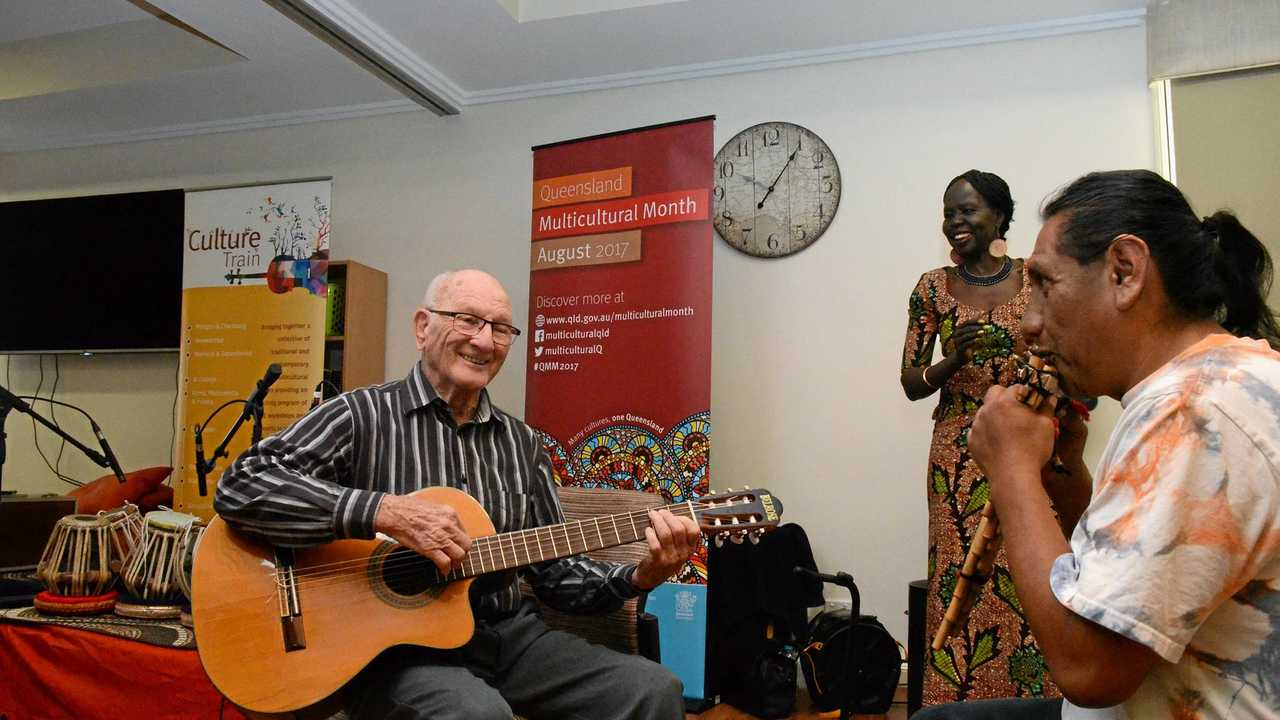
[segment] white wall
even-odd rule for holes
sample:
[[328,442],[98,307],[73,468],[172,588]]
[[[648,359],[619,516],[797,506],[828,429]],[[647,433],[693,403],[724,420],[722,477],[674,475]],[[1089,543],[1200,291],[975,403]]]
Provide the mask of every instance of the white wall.
[[[520,318],[527,313],[530,145],[694,116],[717,114],[717,143],[755,122],[786,119],[814,130],[828,142],[840,162],[846,190],[828,235],[799,255],[771,262],[749,258],[715,241],[713,353],[714,486],[769,487],[785,502],[785,518],[807,528],[820,566],[854,574],[867,611],[881,615],[893,633],[905,641],[906,584],[926,574],[925,469],[932,401],[908,403],[897,384],[907,296],[921,272],[947,262],[940,230],[940,197],[947,180],[972,166],[997,172],[1010,181],[1018,206],[1010,237],[1011,252],[1024,257],[1033,246],[1039,202],[1055,187],[1091,169],[1155,166],[1141,27],[468,108],[463,116],[443,119],[422,113],[116,146],[0,156],[0,200],[173,187],[187,188],[332,175],[334,256],[354,258],[389,272],[388,378],[402,376],[415,358],[408,319],[428,278],[441,269],[467,265],[489,268],[508,286]],[[174,361],[135,357],[64,362],[64,386],[96,414],[131,467],[166,461]],[[31,431],[12,418],[6,487],[61,491],[29,447]],[[523,410],[524,354],[514,353],[492,389],[499,403],[518,414]],[[35,358],[11,358],[15,390],[35,389]],[[1109,422],[1095,422],[1095,436],[1105,437]]]

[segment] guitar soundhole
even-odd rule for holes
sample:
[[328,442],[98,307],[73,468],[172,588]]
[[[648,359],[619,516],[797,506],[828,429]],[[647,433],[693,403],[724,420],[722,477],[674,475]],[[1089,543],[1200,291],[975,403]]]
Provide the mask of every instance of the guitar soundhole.
[[440,586],[438,571],[432,562],[410,550],[400,549],[387,554],[382,564],[382,578],[389,590],[393,593],[404,596],[416,596]]

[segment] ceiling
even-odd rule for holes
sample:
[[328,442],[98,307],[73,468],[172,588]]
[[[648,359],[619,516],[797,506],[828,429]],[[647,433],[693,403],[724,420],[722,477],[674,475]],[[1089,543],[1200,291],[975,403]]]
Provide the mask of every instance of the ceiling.
[[945,0],[596,0],[0,0],[0,152],[121,142],[395,112],[431,111],[464,114],[475,105],[548,95],[1125,26],[1142,24],[1146,0],[989,0],[976,4]]

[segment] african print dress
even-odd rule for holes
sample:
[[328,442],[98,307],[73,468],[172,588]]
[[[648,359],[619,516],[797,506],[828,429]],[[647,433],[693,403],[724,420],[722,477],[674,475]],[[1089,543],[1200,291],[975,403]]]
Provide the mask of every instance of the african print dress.
[[[973,358],[941,386],[928,464],[927,489],[929,520],[927,623],[926,642],[931,642],[949,603],[968,548],[976,534],[982,509],[989,496],[989,482],[969,455],[966,441],[975,415],[989,386],[1010,383],[1014,374],[1007,362],[1010,356],[1026,351],[1019,325],[1030,295],[1024,264],[1022,289],[1010,300],[990,311],[960,304],[948,293],[946,269],[933,269],[921,277],[909,300],[909,319],[902,368],[927,367],[931,363],[936,339],[946,348],[954,329],[969,320],[980,319],[996,327],[994,333],[977,341]],[[997,555],[992,578],[981,590],[962,633],[955,634],[941,651],[926,650],[923,704],[928,705],[971,699],[1057,695],[1014,589],[1003,547]]]

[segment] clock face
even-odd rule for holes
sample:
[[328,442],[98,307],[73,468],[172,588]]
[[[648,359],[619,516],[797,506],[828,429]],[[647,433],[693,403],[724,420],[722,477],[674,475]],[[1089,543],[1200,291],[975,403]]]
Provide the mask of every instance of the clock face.
[[825,232],[835,215],[841,195],[841,177],[835,158],[824,141],[805,128],[787,122],[770,122],[753,126],[737,134],[722,147],[716,156],[713,223],[721,238],[736,249],[758,257],[782,257],[806,248]]

